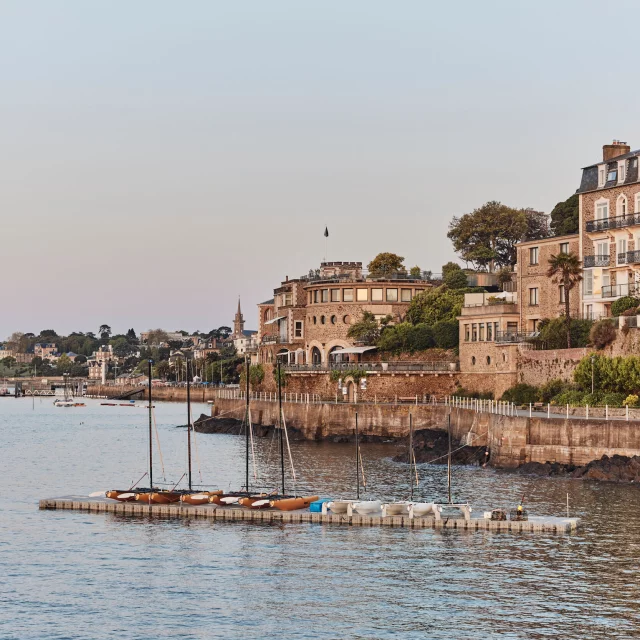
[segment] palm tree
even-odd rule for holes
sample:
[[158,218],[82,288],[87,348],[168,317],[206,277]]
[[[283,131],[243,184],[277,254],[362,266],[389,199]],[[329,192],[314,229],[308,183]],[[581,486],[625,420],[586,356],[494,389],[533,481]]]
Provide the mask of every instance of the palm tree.
[[561,253],[560,254],[551,256],[548,262],[549,266],[547,272],[547,276],[551,278],[554,283],[560,282],[564,288],[565,317],[566,321],[567,339],[567,348],[571,348],[571,337],[570,330],[571,326],[570,309],[570,292],[582,279],[582,268],[580,259],[575,253]]

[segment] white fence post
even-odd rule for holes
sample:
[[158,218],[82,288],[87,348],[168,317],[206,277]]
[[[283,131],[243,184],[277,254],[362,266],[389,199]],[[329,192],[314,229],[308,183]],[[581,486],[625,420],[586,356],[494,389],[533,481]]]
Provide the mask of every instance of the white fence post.
[[608,420],[608,405],[609,404],[605,405],[605,420]]
[[625,405],[626,409],[626,420],[629,421],[629,405]]
[[567,404],[566,407],[566,417],[568,421],[569,418],[569,404]]
[[587,403],[586,408],[586,419],[589,419],[589,406]]
[[550,417],[550,403],[548,403],[548,420]]

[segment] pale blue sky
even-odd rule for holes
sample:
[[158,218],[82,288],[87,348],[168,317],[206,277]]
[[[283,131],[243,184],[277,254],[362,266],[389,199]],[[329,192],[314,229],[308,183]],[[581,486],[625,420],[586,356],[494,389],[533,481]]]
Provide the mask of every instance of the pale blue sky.
[[640,17],[639,2],[541,1],[376,2],[372,1],[173,1],[1,0],[0,5],[0,193],[2,268],[0,339],[15,330],[95,330],[105,321],[117,331],[155,327],[206,330],[230,322],[240,293],[248,327],[256,327],[255,303],[267,299],[286,274],[293,278],[317,267],[324,254],[324,225],[330,228],[329,259],[369,261],[378,251],[398,251],[409,263],[436,271],[453,256],[446,233],[449,220],[491,199],[547,211],[578,188],[581,166],[599,160],[602,145],[618,137],[639,148],[637,58],[634,27]]

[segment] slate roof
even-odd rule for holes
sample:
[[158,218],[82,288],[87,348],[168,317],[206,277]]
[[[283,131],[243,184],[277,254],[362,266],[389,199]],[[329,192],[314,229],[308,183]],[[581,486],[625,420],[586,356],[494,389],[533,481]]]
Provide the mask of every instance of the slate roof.
[[267,305],[274,304],[274,298],[271,299],[264,302],[258,304],[264,305]]
[[635,168],[631,162],[627,162],[626,169],[625,179],[623,183],[619,183],[615,180],[607,181],[604,186],[598,187],[598,165],[607,164],[607,172],[612,168],[617,168],[618,161],[623,160],[628,160],[640,156],[640,149],[629,153],[614,157],[605,163],[601,161],[596,164],[587,166],[583,168],[581,183],[575,193],[581,193],[614,187],[620,184],[625,185],[638,182],[638,169],[637,162]]

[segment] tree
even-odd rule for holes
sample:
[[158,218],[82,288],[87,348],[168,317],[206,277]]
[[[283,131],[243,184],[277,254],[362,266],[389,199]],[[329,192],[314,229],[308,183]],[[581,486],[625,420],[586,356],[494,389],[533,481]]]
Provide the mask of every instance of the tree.
[[432,329],[436,347],[443,349],[456,349],[459,345],[459,325],[457,321],[439,321],[433,325]]
[[543,212],[537,211],[531,208],[527,208],[520,210],[524,213],[527,223],[527,228],[525,236],[526,240],[534,240],[547,238],[550,234],[549,225],[549,216]]
[[377,255],[368,265],[369,275],[375,277],[383,277],[388,276],[394,273],[407,273],[403,263],[404,257],[399,256],[396,254],[388,252],[384,252]]
[[497,201],[490,201],[472,212],[459,217],[454,217],[449,226],[448,238],[452,240],[455,250],[465,262],[473,264],[477,269],[493,271],[498,267],[516,265],[517,258],[515,245],[530,234],[537,238],[544,237],[543,214],[530,209],[513,209]]
[[468,287],[468,279],[466,274],[463,270],[459,268],[458,270],[450,270],[444,278],[444,284],[453,289],[460,289]]
[[410,274],[412,278],[420,278],[422,274],[420,267],[416,265],[410,269],[409,274]]
[[377,342],[378,348],[383,351],[388,351],[396,353],[421,351],[434,347],[434,342],[433,331],[428,325],[424,324],[413,325],[407,322],[403,322],[393,326],[387,327],[381,334]]
[[48,339],[58,338],[57,334],[55,330],[49,329],[44,330],[40,331],[39,337],[43,339],[50,340]]
[[511,282],[513,277],[514,273],[511,268],[507,267],[503,267],[497,272],[497,277],[498,283],[503,291],[505,290],[505,285]]
[[154,377],[160,378],[164,380],[170,375],[171,371],[171,367],[168,361],[162,360],[156,364],[154,371]]
[[414,297],[408,309],[406,319],[413,324],[425,323],[432,326],[439,321],[456,321],[461,312],[464,301],[464,293],[469,289],[461,289],[455,290],[451,289],[444,284],[439,287],[425,290]]
[[232,334],[232,330],[230,327],[226,326],[222,326],[217,329],[218,337],[222,339],[226,339]]
[[12,368],[14,367],[16,363],[16,359],[14,357],[8,356],[0,360],[0,362],[4,367],[8,368]]
[[24,352],[26,348],[28,342],[28,338],[21,332],[17,331],[12,333],[9,337],[7,341],[7,346],[11,349],[18,352]]
[[126,357],[132,353],[134,349],[125,336],[117,336],[110,340],[110,344],[113,348],[113,352],[115,356],[122,357]]
[[161,329],[150,329],[147,333],[147,345],[150,347],[156,346],[162,343],[166,343],[168,340],[168,336],[167,332]]
[[99,328],[98,332],[103,340],[108,340],[112,332],[111,327],[108,325],[104,324],[99,327]]
[[363,343],[366,345],[375,345],[380,335],[380,327],[373,313],[368,311],[364,311],[361,318],[356,322],[350,326],[347,333],[347,337]]
[[451,272],[457,272],[462,270],[461,266],[454,262],[450,261],[443,265],[442,266],[442,273],[443,279],[447,277]]
[[551,223],[550,222],[551,229],[554,235],[558,236],[579,233],[579,198],[578,194],[574,194],[566,200],[556,204],[550,215]]
[[138,339],[136,334],[133,328],[131,328],[127,331],[126,336],[127,340],[132,343],[136,344],[138,343]]
[[640,304],[640,299],[636,298],[632,296],[624,296],[612,302],[611,308],[611,312],[612,316],[618,316],[622,315],[626,311],[632,309],[636,309]]
[[582,279],[582,271],[581,262],[577,255],[570,253],[560,253],[550,257],[548,262],[549,266],[547,272],[547,276],[551,278],[554,283],[560,282],[564,288],[565,316],[567,339],[567,348],[571,348],[571,329],[570,306],[570,292]]

